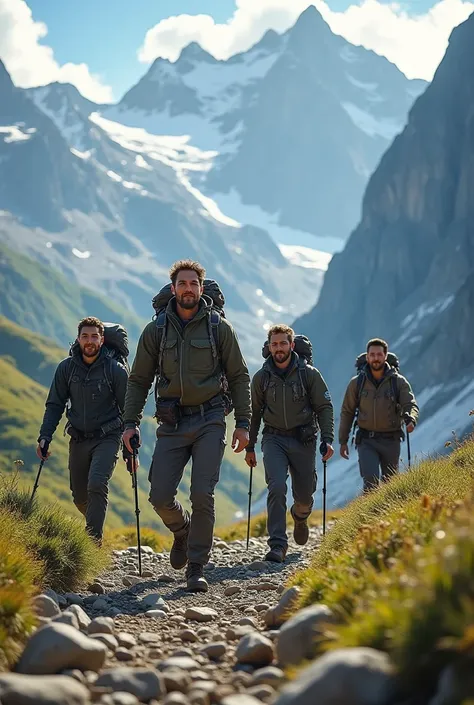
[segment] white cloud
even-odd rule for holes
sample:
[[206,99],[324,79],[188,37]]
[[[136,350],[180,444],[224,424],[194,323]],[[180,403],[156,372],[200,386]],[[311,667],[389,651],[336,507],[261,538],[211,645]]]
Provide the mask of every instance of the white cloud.
[[170,17],[160,22],[148,31],[138,53],[139,60],[147,64],[159,56],[175,61],[183,47],[195,40],[206,50],[219,59],[225,59],[234,54],[246,50],[258,41],[269,28],[281,32],[293,25],[299,15],[310,5],[316,6],[333,31],[354,44],[359,44],[384,56],[394,63],[410,78],[431,79],[445,52],[452,29],[465,20],[474,10],[474,2],[459,0],[441,0],[425,13],[410,14],[397,3],[386,4],[375,0],[364,0],[358,5],[354,4],[342,12],[332,11],[324,0],[290,0],[236,0],[236,10],[228,22],[218,25],[210,15],[182,15]]
[[78,64],[68,63],[61,65],[54,59],[53,49],[39,43],[47,34],[47,25],[33,19],[31,10],[24,0],[0,0],[0,55],[15,84],[20,87],[29,87],[46,84],[55,81],[74,84],[85,97],[98,102],[112,102],[112,89],[101,82],[100,78],[90,73],[88,66],[84,63]]

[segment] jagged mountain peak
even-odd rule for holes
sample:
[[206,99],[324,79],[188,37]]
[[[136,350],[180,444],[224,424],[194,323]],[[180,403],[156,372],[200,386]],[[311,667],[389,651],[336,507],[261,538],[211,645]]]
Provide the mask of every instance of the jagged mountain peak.
[[202,61],[210,63],[214,63],[218,60],[208,52],[202,48],[199,42],[193,41],[182,49],[182,50],[177,61],[180,62],[185,60],[190,61]]

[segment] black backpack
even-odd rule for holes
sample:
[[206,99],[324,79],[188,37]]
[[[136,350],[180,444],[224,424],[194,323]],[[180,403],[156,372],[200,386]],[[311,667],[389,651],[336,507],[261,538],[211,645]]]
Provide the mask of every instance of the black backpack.
[[[204,288],[203,295],[209,299],[212,303],[208,320],[209,337],[216,370],[220,366],[220,381],[226,408],[227,415],[233,408],[227,379],[221,365],[219,355],[219,327],[221,318],[225,318],[225,297],[218,283],[211,279],[205,279],[203,283]],[[171,289],[171,283],[167,283],[152,300],[152,304],[155,311],[154,319],[159,331],[160,344],[155,389],[155,401],[157,398],[158,384],[161,374],[163,355],[166,342],[167,324],[166,308],[169,302],[174,296]]]
[[[299,357],[299,373],[303,387],[307,395],[309,396],[309,388],[307,376],[307,365],[313,366],[313,349],[311,341],[308,337],[299,334],[294,337],[295,346],[294,350]],[[271,355],[269,347],[269,343],[267,338],[262,348],[262,357],[267,360]],[[262,376],[262,392],[265,393],[270,380],[270,374],[268,373]]]
[[[130,369],[128,361],[129,351],[128,335],[126,330],[121,324],[108,322],[104,324],[104,342],[103,346],[106,350],[107,355],[110,361],[114,359],[124,366],[128,373],[130,373]],[[111,364],[109,361],[109,365],[104,365],[104,373],[110,391],[113,395]],[[77,340],[70,346],[69,353],[70,357],[79,349],[79,344]],[[74,366],[72,364],[68,382],[69,388],[74,372]],[[109,369],[107,373],[107,366]]]

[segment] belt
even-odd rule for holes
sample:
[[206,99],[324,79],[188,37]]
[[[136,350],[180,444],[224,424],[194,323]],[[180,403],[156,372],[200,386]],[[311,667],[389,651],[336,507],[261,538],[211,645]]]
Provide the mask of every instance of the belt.
[[288,430],[282,430],[266,425],[263,430],[263,433],[267,433],[273,435],[278,435],[286,437],[297,437],[297,430],[296,428]]
[[201,414],[212,409],[216,409],[220,407],[224,408],[224,400],[221,395],[217,395],[211,399],[206,401],[199,405],[189,406],[179,406],[180,410],[183,415],[191,415],[199,413]]
[[371,438],[378,439],[376,438],[387,439],[402,438],[403,434],[401,430],[390,432],[379,432],[366,430],[359,427],[359,433],[362,438]]

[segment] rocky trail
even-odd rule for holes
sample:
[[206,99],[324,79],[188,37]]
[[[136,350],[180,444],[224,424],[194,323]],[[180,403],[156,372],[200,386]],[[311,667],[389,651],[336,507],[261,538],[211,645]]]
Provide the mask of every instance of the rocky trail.
[[307,564],[320,539],[320,528],[311,528],[309,544],[301,548],[291,540],[285,564],[275,564],[261,560],[267,551],[266,538],[252,538],[247,552],[245,540],[226,542],[215,538],[210,564],[204,570],[210,587],[207,593],[189,594],[185,589],[184,571],[172,570],[167,553],[155,553],[150,547],[142,547],[142,577],[138,573],[137,549],[133,547],[113,553],[113,565],[81,594],[56,595],[52,591],[35,599],[42,624],[30,639],[13,674],[0,674],[0,703],[40,703],[52,705],[98,703],[102,705],[135,705],[140,702],[168,705],[255,705],[275,702],[285,681],[283,666],[291,662],[294,649],[298,647],[292,634],[278,643],[279,628],[283,623],[283,614],[295,595],[295,588],[285,592],[285,583],[294,570]]

